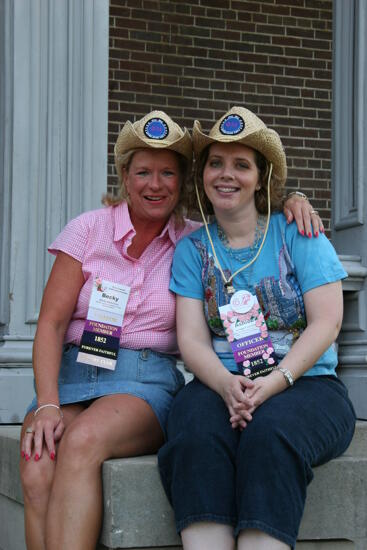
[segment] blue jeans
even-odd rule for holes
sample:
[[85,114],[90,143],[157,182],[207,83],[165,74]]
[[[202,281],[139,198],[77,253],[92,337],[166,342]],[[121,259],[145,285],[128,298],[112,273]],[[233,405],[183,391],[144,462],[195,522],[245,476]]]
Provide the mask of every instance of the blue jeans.
[[242,432],[231,428],[227,407],[219,395],[195,379],[175,397],[169,416],[167,430],[168,438],[158,455],[161,478],[167,495],[175,511],[177,532],[194,522],[209,521],[232,525],[236,536],[241,530],[249,528],[258,529],[294,547],[296,541],[305,503],[307,486],[313,478],[312,467],[322,464],[343,453],[351,441],[355,426],[355,414],[344,384],[334,376],[308,376],[297,380],[294,386],[272,397],[256,410],[252,420]]

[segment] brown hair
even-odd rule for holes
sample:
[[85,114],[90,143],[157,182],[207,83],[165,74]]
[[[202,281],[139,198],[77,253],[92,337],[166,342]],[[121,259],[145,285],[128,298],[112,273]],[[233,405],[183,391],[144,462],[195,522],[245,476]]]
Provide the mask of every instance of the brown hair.
[[[267,192],[267,183],[269,172],[269,163],[262,153],[250,147],[255,152],[255,162],[258,169],[259,177],[260,189],[255,192],[255,206],[259,214],[266,214],[268,209]],[[194,177],[195,184],[197,185],[201,203],[205,212],[209,215],[213,215],[214,211],[211,203],[205,194],[203,182],[203,174],[206,163],[208,159],[210,148],[212,144],[209,144],[200,154],[195,164]],[[270,195],[271,211],[280,211],[283,205],[283,186],[280,180],[272,174],[271,179]]]

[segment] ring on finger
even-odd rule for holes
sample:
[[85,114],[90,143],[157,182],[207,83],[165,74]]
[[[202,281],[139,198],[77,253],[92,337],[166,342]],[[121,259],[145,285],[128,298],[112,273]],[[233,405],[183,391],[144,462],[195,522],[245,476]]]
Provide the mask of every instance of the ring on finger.
[[34,428],[29,427],[27,429],[26,427],[25,433],[30,434],[34,434],[35,432],[36,431],[32,429]]
[[319,215],[319,212],[316,210],[312,209],[310,212],[310,216],[311,215],[315,214],[313,215]]

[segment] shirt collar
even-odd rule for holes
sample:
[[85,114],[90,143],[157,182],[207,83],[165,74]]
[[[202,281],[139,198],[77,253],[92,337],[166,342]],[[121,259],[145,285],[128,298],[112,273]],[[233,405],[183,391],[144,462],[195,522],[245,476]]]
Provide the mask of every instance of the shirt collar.
[[[114,241],[118,241],[122,239],[130,233],[137,234],[130,218],[128,206],[125,200],[114,208],[115,230],[114,228]],[[176,228],[175,218],[173,214],[171,216],[161,233],[157,238],[164,238],[167,234],[170,239],[175,246],[178,239],[178,231]]]
[[128,233],[133,232],[135,236],[135,230],[130,218],[127,202],[123,201],[114,208],[114,218],[115,222],[114,237],[114,241],[118,241],[124,238]]

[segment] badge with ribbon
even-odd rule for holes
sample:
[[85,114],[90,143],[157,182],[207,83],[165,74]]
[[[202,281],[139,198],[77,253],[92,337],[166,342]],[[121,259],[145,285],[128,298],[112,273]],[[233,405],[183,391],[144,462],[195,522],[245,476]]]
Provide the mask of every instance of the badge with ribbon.
[[119,351],[120,338],[125,311],[130,291],[130,287],[117,283],[106,281],[97,277],[94,281],[86,320],[77,358],[77,362],[93,365],[111,370],[115,369],[117,356]]
[[220,316],[237,365],[240,373],[250,378],[267,375],[276,367],[277,361],[262,311],[256,296],[245,290],[239,290],[231,297],[230,304],[219,307]]

